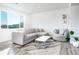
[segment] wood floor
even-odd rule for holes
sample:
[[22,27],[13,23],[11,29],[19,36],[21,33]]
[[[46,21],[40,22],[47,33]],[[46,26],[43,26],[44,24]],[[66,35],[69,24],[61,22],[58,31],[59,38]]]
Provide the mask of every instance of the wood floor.
[[63,42],[65,43],[61,43],[61,48],[60,55],[79,55],[79,48],[74,47],[74,46],[67,42]]
[[11,40],[8,41],[0,42],[0,51],[1,51],[11,46]]
[[[0,43],[0,51],[1,51],[7,48],[10,48],[9,52],[8,50],[9,54],[8,55],[12,54],[15,55],[79,55],[79,48],[77,48],[73,46],[68,42],[62,42],[52,41],[50,45],[46,48],[39,48],[37,44],[38,43],[32,42],[26,45],[22,46],[14,44],[11,43],[11,41],[8,41]],[[37,46],[36,47],[36,45],[37,45]],[[41,54],[41,52],[42,52],[42,53]]]

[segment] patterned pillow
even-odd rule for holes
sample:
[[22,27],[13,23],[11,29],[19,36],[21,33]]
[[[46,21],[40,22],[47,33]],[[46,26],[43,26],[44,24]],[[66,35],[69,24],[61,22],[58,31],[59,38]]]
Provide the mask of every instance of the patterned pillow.
[[59,29],[55,29],[54,32],[55,34],[59,34]]

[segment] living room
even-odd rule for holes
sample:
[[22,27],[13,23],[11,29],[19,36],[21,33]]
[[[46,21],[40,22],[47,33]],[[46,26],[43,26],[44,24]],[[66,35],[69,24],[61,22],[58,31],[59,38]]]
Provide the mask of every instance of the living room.
[[[24,40],[22,39],[24,37],[22,36],[25,33],[30,32],[26,30],[29,30],[32,31],[32,30],[29,29],[34,29],[34,31],[36,31],[36,32],[41,32],[41,31],[44,31],[44,33],[41,34],[44,36],[43,34],[45,34],[47,36],[49,35],[49,36],[52,36],[53,39],[55,37],[57,39],[55,36],[52,35],[54,34],[54,31],[56,29],[62,32],[61,33],[63,32],[63,30],[68,29],[69,31],[73,31],[74,32],[74,36],[77,36],[78,37],[79,36],[79,32],[78,29],[79,29],[79,26],[78,26],[79,25],[78,22],[79,22],[78,18],[79,19],[78,9],[79,10],[79,3],[3,3],[3,4],[0,4],[0,11],[5,11],[5,12],[2,13],[2,12],[0,12],[1,15],[3,14],[4,15],[5,14],[6,15],[6,11],[8,16],[8,18],[9,20],[5,21],[0,20],[1,23],[1,27],[0,27],[0,43],[3,44],[4,47],[4,43],[8,41],[12,41],[11,43],[13,44],[13,43],[15,43],[17,47],[21,48],[22,47],[24,46],[24,49],[25,49],[24,51],[23,50],[20,50],[21,52],[19,52],[17,54],[13,53],[14,54],[17,55],[17,54],[21,54],[22,55],[23,54],[27,55],[27,54],[36,54],[37,55],[37,54],[41,54],[41,53],[39,49],[38,50],[30,51],[30,53],[25,53],[26,48],[27,48],[26,45],[27,45],[27,43],[31,42],[32,40],[30,40],[30,41],[29,40],[26,40],[27,41],[27,43],[25,41],[24,44],[20,41],[20,38],[21,40]],[[61,47],[59,46],[61,43],[58,42],[58,43],[55,42],[57,44],[57,48],[56,47],[55,48],[53,48],[54,51],[51,51],[51,49],[48,49],[46,51],[48,51],[48,53],[47,52],[45,52],[45,48],[43,48],[43,50],[41,50],[41,51],[44,51],[44,53],[42,53],[42,54],[46,54],[47,53],[49,55],[49,54],[54,55],[55,54],[56,55],[57,54],[57,55],[61,55],[59,54],[60,50],[59,49],[61,49]],[[2,27],[3,24],[8,24],[9,25],[9,24],[12,25],[12,24],[17,24],[17,23],[20,23],[20,21],[19,20],[21,20],[21,22],[23,22],[23,25],[22,26],[19,25],[19,27],[18,26],[13,28],[13,27],[9,27],[8,25],[7,27]],[[1,49],[4,49],[0,51],[4,52],[4,50],[9,51],[10,50],[10,51],[13,51],[11,50],[12,48],[7,47],[6,48],[1,46],[2,48]],[[23,34],[21,34],[19,37],[17,34],[14,34],[19,32],[19,33],[23,33]],[[79,43],[77,44],[74,43],[75,45],[73,46],[78,47],[79,46]],[[30,47],[28,49],[34,49],[33,45],[32,47]],[[3,19],[4,20],[5,18],[3,17],[3,18],[1,18],[2,16],[0,16],[0,19]],[[79,54],[79,53],[73,52],[73,54]],[[13,12],[13,15],[17,15],[17,16],[10,16],[10,15],[12,15]],[[21,42],[23,46],[20,46]],[[54,49],[58,49],[56,52]],[[23,18],[20,17],[20,16],[23,16]],[[58,37],[58,41],[60,37]],[[9,11],[11,14],[8,13]],[[16,18],[16,20],[14,21],[15,18]],[[41,43],[39,43],[39,46]],[[45,45],[45,47],[48,47]],[[79,48],[76,51],[78,51]],[[9,53],[9,54],[12,54],[12,53]],[[12,18],[10,18],[10,17],[12,17]],[[35,33],[34,35],[36,35]],[[14,39],[16,39],[15,41]],[[17,45],[19,43],[19,45]],[[11,47],[13,47],[13,45]],[[7,48],[9,48],[8,50]],[[61,54],[63,54],[63,52]],[[73,48],[76,49],[76,48]],[[71,50],[71,49],[68,49]],[[49,53],[52,52],[52,53]],[[70,54],[72,55],[71,53]],[[16,17],[14,18],[14,17]],[[11,20],[11,19],[13,19]],[[17,19],[19,19],[17,20]],[[4,22],[2,23],[2,22]],[[26,37],[26,38],[28,38]],[[17,38],[19,38],[17,39]],[[63,40],[65,40],[63,39]],[[76,45],[78,45],[76,46]],[[64,50],[64,51],[66,51]],[[74,51],[72,50],[72,51]],[[64,53],[64,54],[66,54]],[[9,16],[10,16],[10,17]],[[20,17],[20,18],[19,17]],[[10,18],[10,19],[9,18]],[[9,20],[10,20],[10,21]],[[16,22],[16,23],[15,23]],[[43,38],[44,39],[44,38]],[[19,40],[18,39],[19,39]],[[29,41],[29,42],[28,41]],[[34,44],[34,43],[33,43]],[[25,44],[26,44],[26,45]],[[24,45],[25,45],[25,46]],[[64,48],[65,49],[65,48]],[[6,49],[7,49],[7,50]],[[49,51],[50,50],[50,51]],[[27,51],[26,51],[27,52]],[[37,53],[38,52],[38,53]]]

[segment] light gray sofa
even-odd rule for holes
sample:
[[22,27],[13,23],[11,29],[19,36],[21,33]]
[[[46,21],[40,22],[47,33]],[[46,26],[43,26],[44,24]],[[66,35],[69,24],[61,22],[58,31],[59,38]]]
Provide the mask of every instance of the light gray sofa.
[[20,45],[23,45],[28,43],[39,37],[43,35],[49,35],[45,30],[41,29],[28,29],[23,32],[13,32],[12,35],[12,42]]
[[60,29],[55,29],[53,33],[53,39],[59,41],[68,41],[69,37],[70,39],[69,34],[69,30],[68,29],[58,30]]

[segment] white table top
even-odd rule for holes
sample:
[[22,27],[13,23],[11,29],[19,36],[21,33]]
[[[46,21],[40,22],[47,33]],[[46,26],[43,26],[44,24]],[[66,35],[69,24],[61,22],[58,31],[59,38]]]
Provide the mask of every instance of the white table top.
[[40,36],[42,37],[37,37],[39,38],[35,39],[36,41],[45,42],[50,38],[52,37],[48,36]]

